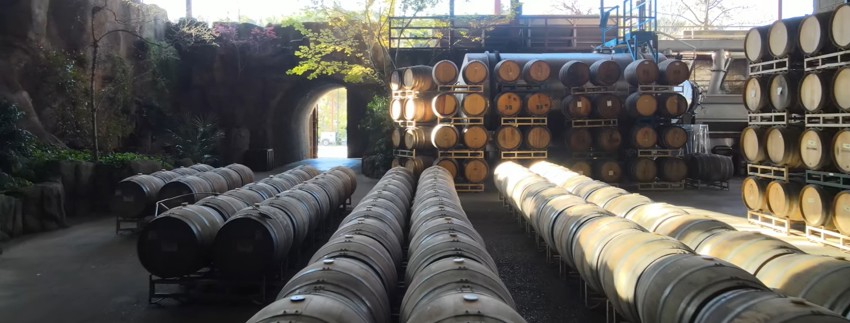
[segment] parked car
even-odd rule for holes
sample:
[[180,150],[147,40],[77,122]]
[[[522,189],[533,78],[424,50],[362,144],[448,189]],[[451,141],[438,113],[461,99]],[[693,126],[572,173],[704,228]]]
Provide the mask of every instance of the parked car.
[[335,132],[321,132],[319,138],[319,144],[326,146],[333,145],[337,145],[336,134]]

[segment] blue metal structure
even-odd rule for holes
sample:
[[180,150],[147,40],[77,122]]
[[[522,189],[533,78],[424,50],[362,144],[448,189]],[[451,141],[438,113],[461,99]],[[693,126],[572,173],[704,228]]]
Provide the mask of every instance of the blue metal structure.
[[[605,7],[604,0],[600,0],[600,24],[602,43],[598,49],[618,53],[630,53],[633,59],[638,59],[639,54],[651,54],[655,61],[658,62],[657,10],[657,0],[623,0],[621,5],[616,5],[612,7]],[[607,33],[616,29],[616,37],[608,40]],[[613,14],[616,26],[608,26]]]

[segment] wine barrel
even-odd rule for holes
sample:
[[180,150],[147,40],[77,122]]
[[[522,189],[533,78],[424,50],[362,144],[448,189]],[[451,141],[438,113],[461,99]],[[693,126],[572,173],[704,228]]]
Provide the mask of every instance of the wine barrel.
[[191,175],[195,175],[199,173],[200,172],[196,170],[191,168],[185,167],[180,167],[172,170],[172,172],[178,173],[179,175],[184,176]]
[[579,161],[575,161],[571,164],[570,169],[574,172],[580,175],[586,176],[590,176],[592,173],[592,166],[589,161],[581,160],[577,160]]
[[842,172],[846,173],[850,173],[850,130],[846,129],[841,129],[833,138],[831,148],[833,162],[836,168]]
[[801,129],[794,127],[771,127],[766,134],[766,149],[768,157],[772,163],[778,166],[786,166],[792,168],[798,168],[803,166],[800,150]]
[[850,270],[850,264],[844,259],[797,253],[781,256],[766,264],[756,276],[768,286],[785,295],[802,298],[838,313],[846,313],[850,307],[850,287],[846,278]]
[[457,113],[459,109],[460,104],[456,96],[452,93],[438,93],[432,100],[431,105],[433,112],[437,117],[446,118],[454,117]]
[[637,158],[629,161],[628,168],[630,177],[633,181],[641,183],[653,182],[657,176],[658,170],[655,161],[649,158]]
[[541,60],[532,59],[526,63],[523,67],[522,72],[522,78],[529,84],[538,84],[543,83],[547,81],[551,75],[551,68],[548,62]]
[[587,284],[589,288],[598,292],[603,292],[599,273],[603,264],[599,261],[601,249],[612,240],[620,235],[632,232],[645,232],[645,230],[635,223],[625,219],[610,216],[595,219],[584,225],[578,230],[577,235],[572,243],[572,251],[573,261],[578,272]]
[[488,79],[488,66],[483,61],[474,60],[469,62],[462,67],[462,72],[461,72],[463,81],[467,84],[473,85],[482,84]]
[[595,162],[594,161],[593,170],[594,175],[593,177],[607,183],[616,183],[620,181],[622,177],[622,168],[617,160],[600,160]]
[[769,291],[750,289],[734,289],[717,295],[710,301],[706,303],[693,323],[723,323],[744,322],[757,317],[760,322],[816,322],[829,323],[846,322],[845,319],[826,309],[808,302],[800,298],[788,297]]
[[800,137],[800,150],[802,162],[808,169],[815,170],[819,170],[830,167],[832,163],[829,148],[830,141],[832,140],[832,134],[826,131],[814,128],[807,128]]
[[323,322],[341,322],[362,323],[375,322],[375,319],[368,315],[364,307],[337,293],[326,289],[315,289],[297,292],[290,295],[279,295],[278,300],[265,307],[248,320],[249,323],[272,322],[308,321]]
[[157,200],[157,195],[166,182],[159,178],[149,175],[140,174],[126,178],[119,182],[112,198],[111,205],[111,210],[122,217],[129,218],[141,217],[153,213],[152,211]]
[[669,182],[680,182],[686,179],[688,175],[688,167],[686,162],[684,159],[673,157],[658,158],[656,162],[658,166],[658,176],[662,181]]
[[254,191],[262,195],[264,200],[274,197],[277,194],[282,193],[278,191],[272,186],[267,184],[261,183],[252,183],[246,185],[241,188],[248,190]]
[[494,73],[498,82],[508,84],[516,83],[520,79],[522,71],[522,67],[514,60],[502,60],[497,63],[494,68]]
[[696,248],[705,238],[720,232],[729,231],[734,231],[735,229],[726,223],[711,218],[707,216],[688,214],[673,217],[658,224],[654,231],[656,233],[668,236],[681,241],[692,248]]
[[581,95],[572,95],[565,97],[562,101],[562,111],[565,116],[571,119],[583,119],[589,117],[592,111],[592,105],[590,100],[587,96]]
[[768,209],[776,216],[783,218],[787,218],[796,221],[804,221],[800,208],[800,201],[799,194],[803,185],[795,182],[787,182],[774,180],[767,185],[766,192]]
[[240,177],[242,181],[240,186],[255,182],[254,181],[254,174],[252,170],[248,167],[244,165],[236,163],[232,163],[224,167],[236,172]]
[[454,85],[457,81],[459,75],[459,71],[457,65],[453,62],[449,60],[442,60],[434,64],[432,71],[432,78],[434,82],[438,85]]
[[192,274],[209,264],[210,258],[210,249],[216,235],[224,221],[215,210],[207,207],[195,205],[185,205],[170,209],[154,219],[143,228],[138,240],[137,249],[139,260],[144,268],[153,275],[164,278],[177,277]]
[[213,250],[213,258],[217,269],[226,275],[237,277],[244,275],[257,275],[280,267],[291,249],[294,239],[294,227],[292,221],[284,211],[270,206],[261,206],[257,205],[240,211],[226,221],[216,235]]
[[262,202],[265,198],[262,194],[256,191],[241,188],[237,188],[229,191],[221,195],[226,196],[232,197],[251,205]]
[[510,117],[517,116],[520,112],[523,106],[522,98],[518,94],[511,92],[506,92],[498,94],[495,100],[497,111],[500,116],[506,117]]
[[366,236],[358,235],[343,235],[345,236],[334,237],[318,250],[309,261],[311,263],[321,262],[333,259],[351,259],[363,264],[378,277],[383,285],[384,291],[388,293],[394,293],[398,279],[398,274],[393,262],[391,253],[381,246],[379,242]]
[[394,168],[399,167],[403,167],[403,163],[401,159],[397,157],[395,159],[394,157],[392,161],[391,162],[391,167]]
[[713,154],[692,154],[686,157],[686,165],[688,172],[688,177],[694,179],[711,182],[722,181],[727,181],[734,176],[734,165],[731,157]]
[[469,292],[462,290],[453,290],[437,296],[426,305],[412,312],[407,322],[412,323],[445,322],[455,321],[462,322],[471,322],[475,321],[488,322],[511,322],[524,323],[528,322],[509,305],[497,298],[477,291]]
[[432,66],[418,65],[406,68],[403,74],[403,87],[408,90],[417,91],[428,91],[432,90],[437,86],[432,75],[433,70]]
[[659,140],[658,142],[661,147],[668,149],[679,149],[683,147],[687,144],[688,138],[687,131],[683,128],[678,126],[672,125],[662,126],[658,129],[659,136]]
[[203,172],[196,175],[198,177],[208,182],[212,191],[212,192],[220,194],[224,193],[229,190],[227,180],[226,182],[225,178],[218,174],[213,172]]
[[196,170],[200,172],[205,172],[210,171],[214,169],[215,168],[211,166],[206,164],[199,163],[188,167],[195,170]]
[[173,208],[182,204],[187,203],[191,204],[211,194],[213,189],[207,181],[196,176],[189,175],[178,178],[162,186],[157,196],[157,200],[164,201],[161,203],[169,208]]
[[767,159],[765,146],[766,146],[765,128],[762,128],[754,126],[749,126],[742,131],[740,141],[741,150],[745,159],[751,163],[759,163]]
[[690,78],[690,68],[686,63],[679,60],[669,58],[658,63],[659,73],[658,81],[660,84],[673,85],[680,85]]
[[479,117],[485,115],[489,108],[489,100],[483,95],[479,93],[472,93],[464,95],[461,105],[461,111],[464,116],[471,117]]
[[168,182],[181,176],[183,176],[175,172],[166,170],[162,170],[155,172],[149,175],[160,179],[165,182]]
[[808,226],[825,227],[834,229],[833,212],[831,203],[835,196],[835,192],[831,190],[815,184],[811,184],[804,186],[800,193],[800,207],[802,215]]
[[606,119],[613,119],[618,118],[621,113],[623,109],[623,103],[620,97],[616,95],[612,94],[600,94],[595,96],[593,100],[594,114],[598,117]]
[[570,61],[563,65],[559,72],[558,77],[562,84],[568,88],[582,86],[590,80],[590,67],[586,63],[579,61]]
[[770,181],[759,177],[750,176],[745,178],[742,183],[742,191],[741,189],[743,203],[749,210],[758,211],[767,211],[767,187]]
[[440,150],[445,150],[453,148],[458,144],[460,139],[460,135],[458,129],[454,125],[448,124],[440,124],[435,126],[431,132],[430,135],[431,144],[435,147]]
[[551,135],[548,127],[544,126],[533,126],[525,130],[523,135],[524,139],[524,143],[526,147],[532,150],[539,150],[548,148],[551,140]]
[[837,7],[833,12],[833,14],[830,20],[830,31],[829,33],[831,42],[837,47],[841,49],[845,49],[850,48],[850,29],[850,5],[845,4]]
[[698,245],[694,250],[699,254],[714,257],[729,262],[754,275],[758,274],[765,264],[781,256],[794,253],[803,253],[799,249],[784,241],[758,232],[738,231],[725,231],[713,235],[707,238]]
[[470,149],[475,150],[483,149],[487,144],[489,140],[489,133],[485,127],[480,125],[472,125],[464,128],[462,138],[463,143],[466,147]]
[[390,103],[389,111],[391,119],[396,121],[403,120],[404,116],[404,111],[405,99],[399,98],[393,98]]
[[405,161],[404,167],[410,171],[417,176],[422,173],[424,169],[432,165],[434,160],[433,157],[427,156],[417,156],[414,158],[410,158]]
[[676,118],[681,116],[687,112],[688,108],[688,103],[686,99],[683,95],[676,93],[671,94],[663,94],[659,95],[658,101],[659,103],[658,114],[663,117],[668,118]]
[[767,108],[770,101],[768,94],[768,78],[763,78],[752,76],[745,83],[743,91],[743,101],[746,109],[751,112],[758,112],[763,111]]
[[770,102],[774,109],[781,112],[789,111],[790,112],[799,112],[802,110],[798,104],[799,85],[802,75],[795,72],[793,73],[785,73],[772,75],[769,82],[769,94]]
[[489,173],[489,166],[487,162],[483,159],[470,159],[464,162],[463,169],[463,177],[470,183],[480,183],[484,182],[487,178]]
[[243,183],[242,176],[236,171],[232,169],[223,167],[221,168],[216,168],[211,171],[221,176],[225,179],[227,183],[227,187],[232,190],[233,189],[238,188],[248,183]]
[[590,128],[571,128],[567,133],[567,140],[566,144],[571,152],[585,152],[590,150],[593,145],[593,139]]
[[655,147],[658,142],[658,135],[656,131],[653,126],[648,124],[642,125],[636,125],[633,129],[631,133],[631,146],[638,149],[647,149]]
[[606,152],[615,152],[621,147],[622,143],[622,138],[621,134],[617,128],[613,127],[594,128],[594,135],[592,141],[596,147]]
[[808,112],[818,112],[831,109],[828,98],[831,98],[830,90],[832,90],[828,83],[832,81],[833,75],[832,71],[824,71],[817,73],[807,73],[800,84],[799,93],[800,102],[803,108]]
[[404,146],[404,129],[402,128],[394,127],[391,131],[391,142],[394,148],[400,148]]
[[459,173],[459,166],[457,160],[450,158],[446,157],[442,157],[435,160],[434,165],[442,167],[446,169],[450,173],[453,178],[457,177]]
[[403,85],[402,82],[402,77],[404,70],[405,69],[397,69],[392,71],[390,75],[389,86],[392,91],[396,91],[401,90]]
[[836,106],[838,108],[844,112],[850,112],[850,94],[847,90],[850,86],[850,67],[843,67],[836,71],[832,80],[831,96],[833,102]]
[[800,34],[799,29],[804,17],[795,17],[775,21],[770,27],[768,33],[768,47],[770,54],[776,58],[783,58],[787,57],[798,58],[802,56],[799,46],[799,42],[797,38]]
[[621,71],[620,66],[615,60],[599,60],[590,65],[590,81],[594,84],[600,86],[609,86],[614,84],[621,78]]
[[552,98],[547,94],[539,92],[527,95],[524,101],[525,112],[530,116],[539,117],[543,117],[547,116],[552,107]]
[[628,96],[625,102],[625,108],[628,114],[633,118],[650,117],[654,116],[658,108],[658,103],[654,94],[635,92]]
[[211,196],[203,199],[196,203],[196,205],[207,207],[213,209],[218,212],[218,213],[224,222],[238,212],[238,211],[251,206],[243,201],[230,196],[219,195],[217,196]]
[[704,304],[716,301],[717,294],[734,290],[748,290],[769,291],[766,287],[753,276],[730,263],[710,257],[684,253],[671,255],[660,259],[651,264],[644,269],[638,281],[635,293],[637,302],[636,306],[639,313],[641,322],[692,322],[699,315],[703,313],[702,308]]
[[798,38],[798,46],[802,53],[807,56],[813,56],[822,52],[833,52],[835,48],[829,39],[830,19],[832,16],[832,12],[824,12],[813,15],[805,16],[800,24]]
[[522,133],[517,127],[513,126],[506,125],[499,127],[496,131],[495,138],[496,144],[499,149],[504,151],[508,150],[515,150],[519,148],[523,141]]
[[[656,262],[675,255],[685,255],[693,257],[692,252],[687,246],[678,241],[671,238],[637,230],[626,230],[625,233],[617,235],[601,248],[599,259],[599,272],[602,289],[618,313],[622,314],[628,322],[641,322],[637,303],[637,286],[646,269]],[[657,279],[667,283],[669,277]],[[663,319],[655,322],[669,322]],[[656,280],[655,285],[663,284]],[[691,288],[686,290],[692,292]]]
[[655,83],[659,77],[659,68],[655,61],[648,59],[638,59],[627,65],[624,71],[624,75],[627,82],[633,86],[645,85]]
[[406,128],[403,141],[406,149],[425,149],[434,148],[430,140],[434,127],[424,127]]
[[746,58],[751,62],[759,62],[769,57],[768,48],[768,31],[771,26],[763,26],[759,27],[751,28],[747,33],[745,37],[744,49]]
[[425,122],[432,122],[436,120],[436,116],[432,107],[431,106],[431,100],[423,98],[410,98],[404,101],[403,112],[403,118],[408,121]]
[[836,228],[844,235],[850,235],[850,191],[845,190],[838,193],[835,196],[832,203],[832,207],[833,221]]

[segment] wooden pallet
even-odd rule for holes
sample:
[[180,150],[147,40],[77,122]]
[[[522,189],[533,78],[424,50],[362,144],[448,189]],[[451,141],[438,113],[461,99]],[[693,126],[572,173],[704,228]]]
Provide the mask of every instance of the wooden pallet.
[[398,149],[394,150],[393,155],[396,157],[415,158],[416,156],[416,150],[407,150]]
[[526,84],[498,84],[498,92],[517,92],[521,93],[538,92],[544,90],[544,85]]
[[650,158],[667,157],[681,157],[684,153],[684,149],[635,149],[628,152],[630,156]]
[[806,183],[810,184],[814,184],[836,188],[843,190],[847,190],[850,189],[850,174],[806,170]]
[[570,94],[579,94],[590,95],[595,94],[612,93],[616,93],[620,92],[613,86],[590,86],[586,87],[574,87],[569,89]]
[[455,183],[455,190],[459,193],[472,193],[483,192],[485,188],[484,184],[480,184],[460,183]]
[[850,237],[849,237],[838,232],[821,227],[807,226],[805,233],[808,240],[837,248],[850,253]]
[[792,176],[801,175],[803,173],[792,173],[792,170],[787,167],[780,167],[763,165],[749,164],[747,166],[747,171],[748,175],[753,176],[770,179],[788,181]]
[[616,158],[616,153],[607,152],[593,151],[587,152],[575,152],[571,153],[571,158],[576,159],[586,159],[607,158]]
[[548,151],[542,150],[544,151],[501,151],[501,159],[515,160],[528,159],[544,159],[548,158]]
[[694,179],[687,178],[686,181],[686,188],[690,188],[700,190],[704,188],[710,189],[714,189],[718,190],[727,191],[729,190],[729,181],[705,181]]
[[804,65],[805,71],[811,71],[823,69],[839,68],[850,65],[850,50],[846,50],[844,51],[837,52],[806,58],[804,61]]
[[484,125],[484,117],[447,117],[449,118],[438,117],[438,123],[445,124],[449,124],[461,126],[478,125]]
[[451,150],[447,151],[438,151],[438,158],[466,159],[481,159],[485,157],[485,152],[480,150]]
[[609,127],[618,126],[618,119],[578,119],[576,120],[571,120],[571,126],[574,128],[582,128],[603,127]]
[[484,92],[484,85],[463,85],[459,84],[457,85],[438,85],[437,90],[439,92],[460,93],[458,94],[471,93],[480,93]]
[[748,114],[748,124],[752,125],[773,126],[780,125],[801,124],[805,122],[804,116],[800,115],[791,114],[787,112],[769,112],[767,113],[752,113]]
[[796,68],[792,64],[788,58],[779,59],[756,63],[750,63],[748,69],[749,67],[749,75],[754,76],[758,75],[773,74],[785,72]]
[[548,117],[502,117],[501,120],[501,125],[524,126],[546,126],[548,123]]
[[667,93],[680,93],[684,91],[683,86],[663,85],[639,85],[637,88],[637,92],[646,93],[656,93],[660,94]]
[[636,183],[637,190],[642,191],[671,191],[684,190],[685,186],[684,180],[681,182],[662,182],[640,183]]
[[130,218],[117,216],[116,219],[116,234],[125,233],[123,232],[131,233],[135,233],[140,232],[149,221],[149,217],[140,217]]
[[786,218],[782,218],[766,213],[754,211],[748,211],[747,216],[749,222],[758,226],[765,227],[786,235],[795,234],[795,230],[791,227],[796,224],[804,223],[800,221],[793,221]]
[[843,128],[850,127],[850,113],[816,113],[805,115],[805,127],[822,128]]

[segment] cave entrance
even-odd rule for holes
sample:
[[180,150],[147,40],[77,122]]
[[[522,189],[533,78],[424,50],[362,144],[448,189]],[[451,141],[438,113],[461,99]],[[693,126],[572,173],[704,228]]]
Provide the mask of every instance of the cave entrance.
[[343,87],[339,87],[328,91],[317,100],[312,115],[311,119],[313,158],[348,158],[348,140],[347,135],[348,115],[347,90]]

